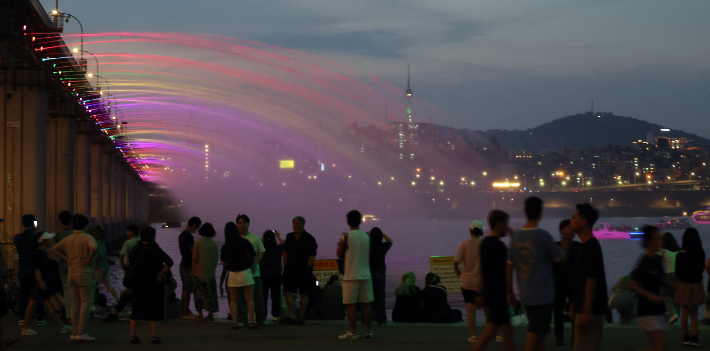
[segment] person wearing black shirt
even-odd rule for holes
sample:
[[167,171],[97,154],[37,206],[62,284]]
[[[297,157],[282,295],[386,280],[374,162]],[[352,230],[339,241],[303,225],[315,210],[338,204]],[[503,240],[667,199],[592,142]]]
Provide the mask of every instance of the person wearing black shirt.
[[193,292],[193,280],[191,275],[192,269],[192,252],[195,240],[192,234],[198,230],[202,223],[200,218],[196,217],[192,217],[188,221],[187,227],[185,229],[179,236],[178,240],[181,257],[180,268],[180,275],[182,283],[182,319],[193,319],[195,315],[189,310],[190,296]]
[[642,228],[644,235],[643,244],[645,248],[645,254],[641,258],[638,265],[631,274],[633,280],[630,284],[630,288],[636,293],[638,298],[637,311],[637,318],[639,329],[648,336],[654,345],[653,349],[661,351],[666,349],[665,339],[663,331],[669,327],[665,315],[665,309],[664,300],[660,295],[663,284],[664,270],[662,258],[656,254],[660,250],[661,244],[661,236],[659,230],[655,227],[647,225]]
[[283,253],[284,241],[281,237],[279,231],[267,230],[262,234],[262,240],[264,244],[265,250],[264,256],[260,262],[260,271],[264,289],[263,290],[264,312],[266,313],[268,297],[269,292],[271,293],[272,303],[271,308],[271,312],[274,322],[278,321],[280,316],[281,298],[282,257]]
[[249,329],[256,329],[253,293],[254,279],[252,275],[251,268],[256,252],[252,244],[246,239],[240,236],[237,226],[234,222],[229,222],[225,227],[225,243],[221,250],[221,255],[220,259],[222,264],[229,275],[227,285],[229,289],[230,307],[231,314],[234,318],[232,320],[232,329],[238,329],[237,318],[237,308],[239,297],[239,291],[242,290],[247,306],[247,312],[249,324]]
[[513,292],[512,286],[512,275],[506,274],[508,251],[506,247],[500,240],[509,230],[508,224],[509,214],[499,210],[493,210],[488,217],[488,221],[490,228],[490,233],[481,241],[480,252],[481,286],[477,287],[476,291],[483,296],[483,303],[486,313],[486,326],[473,347],[473,351],[483,350],[489,341],[495,336],[499,328],[503,335],[503,346],[506,351],[514,351],[513,338],[513,329],[510,323],[510,318],[506,296],[507,292]]
[[386,292],[386,272],[385,255],[391,249],[393,242],[391,238],[381,231],[379,227],[373,227],[370,232],[370,267],[373,286],[374,301],[372,305],[374,309],[375,319],[379,325],[385,325],[387,321],[385,300]]
[[[702,286],[705,254],[697,229],[691,227],[685,230],[682,240],[682,250],[677,254],[675,272],[678,279],[678,283],[676,287],[675,300],[681,306],[681,328],[684,335],[683,346],[690,346],[699,347],[701,345],[698,339],[698,318],[697,313],[699,305],[705,304],[705,294]],[[690,335],[688,332],[688,318],[690,318],[691,326]]]
[[576,261],[577,253],[581,244],[573,240],[575,233],[571,228],[569,219],[565,219],[559,223],[559,231],[562,239],[556,243],[561,247],[563,246],[562,241],[566,241],[569,248],[568,259],[566,262],[557,262],[554,264],[553,271],[555,279],[555,300],[553,308],[554,323],[554,327],[557,345],[564,345],[564,312],[566,303],[569,297],[571,302],[571,292],[573,277],[574,265]]
[[[305,220],[303,217],[297,216],[292,221],[293,232],[287,235],[284,246],[283,260],[284,264],[283,285],[283,290],[288,310],[288,315],[281,319],[281,324],[293,324],[297,323],[301,325],[305,324],[305,316],[308,306],[308,296],[312,288],[311,283],[311,274],[318,246],[314,237],[304,230]],[[300,293],[299,315],[297,320],[295,313],[295,293]]]
[[438,274],[429,272],[425,277],[425,287],[419,294],[421,302],[424,307],[424,318],[426,322],[433,323],[446,323],[460,321],[462,320],[462,314],[460,310],[451,308],[447,300],[447,289],[443,286],[439,285],[441,279]]
[[577,204],[577,209],[570,221],[570,228],[579,236],[581,243],[577,252],[574,267],[572,290],[572,312],[574,324],[573,342],[574,350],[601,350],[603,329],[606,319],[608,297],[604,263],[602,250],[598,240],[594,237],[592,229],[599,216],[598,211],[589,204]]
[[[22,217],[23,232],[14,236],[14,244],[18,255],[19,273],[18,277],[19,283],[19,314],[20,318],[19,325],[24,326],[26,322],[25,317],[30,298],[30,293],[35,284],[35,277],[33,271],[33,266],[35,251],[40,234],[35,231],[35,217],[31,214],[27,214]],[[38,325],[43,325],[44,307],[37,305],[36,314]]]

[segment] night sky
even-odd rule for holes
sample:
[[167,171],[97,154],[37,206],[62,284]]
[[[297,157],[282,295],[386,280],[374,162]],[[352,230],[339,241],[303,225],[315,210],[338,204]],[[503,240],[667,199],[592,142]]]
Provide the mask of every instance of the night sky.
[[[153,0],[149,1],[126,0],[96,1],[61,0],[58,9],[80,18],[86,32],[166,32],[219,35],[261,42],[315,54],[347,65],[364,74],[376,76],[405,89],[407,59],[411,60],[412,88],[416,97],[434,105],[447,116],[430,116],[433,122],[475,129],[526,129],[564,116],[589,111],[592,99],[597,110],[637,118],[710,137],[710,76],[709,1],[689,0],[679,2],[652,0],[519,0],[499,1],[459,0],[437,1],[426,0],[316,1]],[[66,34],[80,31],[74,21],[66,24]],[[55,0],[40,0],[48,12],[55,7]]]

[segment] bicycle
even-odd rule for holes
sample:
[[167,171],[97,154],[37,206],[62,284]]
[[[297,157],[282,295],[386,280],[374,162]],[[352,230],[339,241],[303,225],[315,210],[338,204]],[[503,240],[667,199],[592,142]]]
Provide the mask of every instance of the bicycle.
[[18,281],[18,273],[14,273],[14,268],[10,268],[12,269],[7,270],[4,276],[4,288],[7,295],[7,305],[12,311],[15,315],[19,315],[19,293],[20,293]]

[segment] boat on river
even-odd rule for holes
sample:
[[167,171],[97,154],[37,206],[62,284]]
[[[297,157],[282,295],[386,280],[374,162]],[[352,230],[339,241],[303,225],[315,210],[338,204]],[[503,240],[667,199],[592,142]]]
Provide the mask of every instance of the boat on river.
[[670,220],[662,220],[654,224],[655,227],[662,230],[667,230],[686,229],[691,227],[692,225],[687,219],[683,218],[675,218]]
[[690,216],[696,224],[710,224],[710,208],[709,206],[706,210],[702,211],[697,211],[695,212]]
[[607,223],[603,222],[599,222],[593,229],[593,233],[596,238],[600,240],[609,239],[620,240],[627,240],[631,239],[630,233],[636,229],[626,225],[614,225]]

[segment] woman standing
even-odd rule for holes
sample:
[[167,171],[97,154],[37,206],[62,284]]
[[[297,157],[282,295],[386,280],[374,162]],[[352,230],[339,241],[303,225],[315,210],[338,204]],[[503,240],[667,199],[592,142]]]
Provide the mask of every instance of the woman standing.
[[[192,258],[192,271],[195,305],[198,315],[194,320],[195,322],[206,321],[214,321],[213,313],[218,311],[217,290],[216,277],[215,273],[219,258],[219,250],[216,244],[211,238],[217,234],[211,223],[204,223],[198,231],[201,237],[194,244]],[[208,314],[205,319],[202,310],[207,310]]]
[[101,280],[106,288],[118,304],[119,297],[115,289],[112,287],[109,272],[109,268],[107,252],[104,240],[104,231],[101,226],[94,226],[89,229],[89,234],[93,236],[97,243],[97,252],[96,265],[94,273],[94,279],[97,284]]
[[641,258],[638,265],[631,274],[633,280],[630,284],[630,288],[636,293],[638,298],[637,313],[637,320],[639,329],[648,336],[654,347],[650,350],[655,350],[660,351],[665,350],[666,346],[663,331],[669,327],[665,315],[664,299],[660,296],[663,283],[664,272],[662,259],[657,254],[661,247],[660,233],[656,227],[647,225],[642,228],[644,235],[643,245],[645,249],[645,253]]
[[173,265],[173,261],[160,247],[155,241],[156,231],[154,227],[145,227],[141,232],[141,241],[130,251],[128,263],[131,268],[130,287],[133,292],[133,310],[130,317],[131,343],[136,344],[141,342],[136,333],[137,324],[139,320],[149,321],[152,329],[152,344],[160,344],[161,342],[157,335],[157,321],[164,319],[164,309],[163,298],[165,293],[164,288],[164,276]]
[[232,330],[238,330],[237,317],[237,303],[240,290],[247,302],[247,308],[249,324],[249,329],[256,329],[254,314],[253,289],[254,281],[251,269],[252,263],[256,253],[251,243],[247,240],[241,237],[237,225],[233,222],[229,222],[225,227],[225,243],[222,248],[221,253],[221,262],[223,266],[228,272],[227,284],[229,291],[231,315],[234,317],[232,321]]
[[[705,303],[704,289],[702,285],[703,273],[705,266],[705,255],[697,229],[691,227],[685,230],[682,240],[682,250],[676,255],[676,262],[675,273],[679,282],[676,288],[675,295],[675,302],[681,305],[681,328],[684,335],[683,345],[697,347],[702,346],[698,339],[698,307]],[[690,335],[688,332],[688,318],[690,318],[691,326]]]
[[678,280],[675,274],[676,256],[681,249],[674,237],[671,233],[667,232],[661,236],[661,252],[665,265],[664,286],[662,291],[663,293],[663,297],[666,298],[666,313],[669,318],[668,322],[670,326],[677,321],[679,317],[677,304],[674,302],[675,290]]
[[[373,308],[375,311],[375,319],[378,325],[385,325],[387,321],[385,300],[386,302],[386,272],[385,255],[392,246],[393,242],[391,238],[382,232],[380,228],[375,227],[370,230],[370,267],[373,287],[374,299]],[[382,241],[384,237],[385,242]]]
[[262,239],[265,249],[264,256],[259,264],[263,286],[264,313],[266,314],[267,304],[269,292],[271,293],[272,303],[271,312],[274,322],[278,321],[280,315],[281,293],[282,256],[283,255],[284,241],[280,236],[278,231],[268,230],[263,233]]

